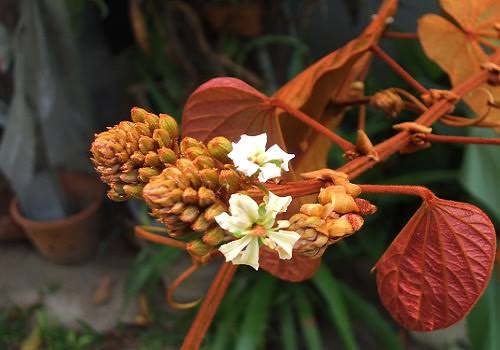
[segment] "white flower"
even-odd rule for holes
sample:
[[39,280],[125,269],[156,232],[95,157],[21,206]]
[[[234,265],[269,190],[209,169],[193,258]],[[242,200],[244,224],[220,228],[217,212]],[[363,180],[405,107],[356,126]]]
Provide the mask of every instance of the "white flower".
[[295,157],[295,155],[286,153],[277,145],[273,145],[266,152],[265,148],[267,143],[267,135],[264,133],[256,136],[242,135],[240,139],[237,143],[232,143],[233,150],[228,155],[233,161],[237,169],[247,176],[251,176],[257,173],[259,181],[263,182],[281,175],[281,170],[289,171],[288,162]]
[[279,197],[269,191],[269,195],[264,198],[264,203],[259,205],[249,196],[242,194],[232,194],[229,201],[231,215],[224,213],[214,217],[220,227],[232,233],[237,239],[219,247],[219,249],[224,255],[227,261],[231,261],[235,264],[244,264],[249,265],[257,270],[259,266],[259,246],[263,244],[278,252],[280,259],[291,259],[294,244],[301,237],[297,232],[283,230],[289,227],[288,220],[281,220],[277,222],[277,227],[273,228],[278,213],[285,212],[291,201],[291,196]]

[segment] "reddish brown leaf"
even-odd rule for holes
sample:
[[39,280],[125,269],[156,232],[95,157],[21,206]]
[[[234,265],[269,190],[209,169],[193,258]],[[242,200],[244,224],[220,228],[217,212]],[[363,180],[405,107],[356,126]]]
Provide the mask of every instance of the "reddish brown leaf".
[[203,84],[191,94],[184,108],[182,128],[184,136],[190,136],[203,141],[207,141],[216,136],[224,136],[233,141],[237,141],[242,134],[249,134],[254,135],[264,132],[268,133],[268,144],[278,144],[285,147],[278,122],[274,114],[269,98],[244,82],[235,78],[224,77],[213,79]]
[[285,260],[279,259],[279,255],[274,252],[264,248],[260,250],[259,261],[260,267],[278,278],[292,282],[300,282],[311,278],[319,268],[321,263],[321,259],[311,259],[295,254],[293,256],[291,260]]
[[[500,23],[500,2],[496,0],[466,0],[462,1],[448,0],[441,0],[441,7],[456,21],[457,25],[442,17],[434,14],[429,14],[420,18],[418,24],[418,35],[425,52],[429,58],[437,63],[448,75],[453,86],[460,84],[472,75],[481,70],[481,63],[488,61],[488,56],[480,45],[485,43],[491,46],[500,46],[500,40],[495,29],[495,23]],[[490,96],[485,90],[489,91],[494,100],[500,98],[500,87],[495,87],[485,84],[466,96],[464,100],[477,115],[483,115],[489,111],[486,103],[490,100]],[[500,120],[500,110],[491,109],[487,119],[491,121]]]
[[465,316],[477,301],[485,289],[492,271],[496,246],[495,230],[489,218],[478,208],[470,204],[444,200],[436,198],[423,203],[377,263],[376,266],[378,291],[383,304],[395,319],[404,327],[418,331],[429,331],[447,327],[457,322]]

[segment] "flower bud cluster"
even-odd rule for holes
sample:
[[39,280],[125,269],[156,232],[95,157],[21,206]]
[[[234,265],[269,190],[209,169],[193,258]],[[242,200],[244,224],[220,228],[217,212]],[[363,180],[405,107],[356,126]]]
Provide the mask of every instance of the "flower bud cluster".
[[131,110],[132,121],[123,121],[105,131],[95,135],[95,139],[91,146],[92,160],[97,171],[101,176],[101,180],[109,185],[108,198],[117,201],[122,201],[132,197],[141,198],[143,188],[150,178],[159,174],[165,167],[176,162],[179,156],[179,150],[178,143],[179,131],[177,123],[171,116],[164,114],[157,115],[148,112],[141,108],[135,107]]
[[301,236],[295,245],[294,250],[299,254],[313,258],[318,258],[323,254],[327,246],[351,235],[360,229],[364,222],[362,215],[373,214],[377,208],[365,199],[357,198],[361,192],[360,186],[350,183],[346,176],[345,178],[340,177],[336,178],[334,184],[322,189],[318,196],[319,203],[313,203],[301,205],[300,212],[290,218],[290,230],[298,232]]

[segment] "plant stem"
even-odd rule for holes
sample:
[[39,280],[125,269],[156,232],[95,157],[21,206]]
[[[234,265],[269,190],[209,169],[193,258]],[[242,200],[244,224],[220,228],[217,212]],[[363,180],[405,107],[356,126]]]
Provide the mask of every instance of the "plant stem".
[[135,226],[135,233],[137,237],[145,239],[153,242],[183,250],[186,250],[186,243],[167,237],[161,235],[155,234],[146,229],[150,229],[154,230],[156,227],[151,227],[147,226],[147,227]]
[[432,191],[422,186],[415,186],[393,185],[364,185],[358,185],[361,187],[362,193],[369,193],[392,194],[396,194],[411,195],[418,196],[425,200],[431,200],[436,198]]
[[371,50],[384,61],[386,62],[388,66],[404,80],[411,86],[417,90],[421,94],[425,94],[429,91],[415,79],[402,67],[391,57],[380,48],[376,43],[371,46]]
[[282,101],[275,98],[271,100],[271,104],[276,107],[280,108],[284,110],[294,117],[300,120],[308,125],[331,140],[336,144],[344,151],[356,149],[356,146],[347,140],[340,136],[335,133],[320,123],[308,116],[300,110],[293,108]]
[[200,265],[194,262],[193,264],[176,278],[169,286],[167,289],[166,296],[167,303],[173,308],[178,309],[188,309],[194,307],[199,303],[201,299],[192,302],[184,303],[179,303],[174,300],[173,295],[176,289],[188,278],[195,272],[197,271]]
[[455,136],[451,136],[431,134],[419,134],[418,137],[430,142],[437,143],[449,143],[472,144],[477,144],[496,145],[500,145],[500,138],[487,138],[477,137]]
[[187,335],[184,340],[181,350],[190,350],[199,349],[199,348],[206,333],[231,281],[238,266],[231,263],[223,263],[218,272],[207,293]]
[[418,35],[417,33],[413,33],[397,32],[386,31],[383,35],[384,38],[393,39],[419,39]]
[[364,105],[369,103],[372,97],[368,96],[364,96],[359,98],[346,100],[333,100],[330,102],[333,106],[338,107],[346,107],[354,105]]

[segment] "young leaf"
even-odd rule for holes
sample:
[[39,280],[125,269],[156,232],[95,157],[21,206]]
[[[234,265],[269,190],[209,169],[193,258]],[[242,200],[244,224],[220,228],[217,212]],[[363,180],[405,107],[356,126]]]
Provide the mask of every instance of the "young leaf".
[[307,295],[303,289],[297,289],[295,295],[296,296],[295,301],[298,310],[299,318],[307,350],[320,350],[324,348],[322,343],[321,336],[311,303],[310,302]]
[[[418,23],[418,35],[425,52],[429,58],[438,64],[449,76],[453,86],[455,86],[481,70],[481,63],[488,61],[488,56],[479,44],[486,43],[491,46],[500,46],[500,41],[494,25],[500,22],[500,2],[496,0],[466,0],[457,2],[453,0],[441,0],[442,9],[457,21],[458,26],[443,17],[433,14],[429,14],[421,17]],[[486,103],[489,99],[488,93],[484,89],[490,92],[494,99],[500,99],[500,88],[485,84],[464,97],[465,101],[479,116],[488,111]],[[500,110],[491,108],[487,120],[500,120]]]
[[321,263],[321,259],[312,259],[295,254],[294,254],[290,260],[281,260],[277,253],[268,249],[260,249],[259,260],[260,267],[278,278],[292,282],[298,282],[306,280],[312,277],[318,269]]
[[394,240],[376,265],[378,292],[385,307],[402,326],[417,331],[429,331],[447,327],[457,322],[467,314],[486,288],[492,269],[495,255],[496,239],[494,228],[489,218],[478,208],[470,204],[450,201],[435,198],[423,202],[421,206]]
[[292,309],[289,304],[282,304],[280,308],[280,316],[281,336],[283,348],[289,350],[298,350],[299,346],[298,344],[297,333],[295,326],[294,318],[293,314]]

